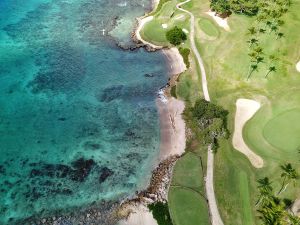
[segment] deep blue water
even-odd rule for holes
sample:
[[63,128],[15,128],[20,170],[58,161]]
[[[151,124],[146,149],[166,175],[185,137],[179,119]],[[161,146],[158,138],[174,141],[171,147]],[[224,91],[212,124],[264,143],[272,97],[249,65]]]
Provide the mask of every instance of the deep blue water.
[[[11,224],[20,219],[39,214],[48,215],[57,210],[69,211],[79,207],[88,207],[93,201],[117,200],[133,194],[137,190],[144,188],[149,179],[153,163],[158,158],[159,144],[159,122],[155,102],[157,90],[166,83],[168,76],[165,60],[161,53],[149,53],[141,49],[131,52],[122,50],[116,47],[116,40],[129,43],[135,17],[142,15],[150,6],[150,0],[108,0],[0,0],[0,220],[0,224]],[[150,73],[154,76],[144,76]]]

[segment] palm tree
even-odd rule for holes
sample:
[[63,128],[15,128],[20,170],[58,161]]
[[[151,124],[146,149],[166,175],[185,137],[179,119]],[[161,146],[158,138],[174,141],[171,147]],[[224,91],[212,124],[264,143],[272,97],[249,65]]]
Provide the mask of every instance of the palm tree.
[[261,28],[259,29],[259,33],[265,34],[264,33],[267,31],[265,29]]
[[257,44],[258,43],[258,39],[254,38],[251,38],[251,39],[247,41],[250,45],[248,46],[251,48],[253,44]]
[[255,204],[256,206],[262,201],[269,198],[271,195],[271,193],[273,189],[271,185],[271,182],[270,182],[268,177],[266,177],[261,179],[260,179],[256,182],[258,182],[258,187],[260,194],[260,196],[256,204]]
[[274,25],[272,26],[271,26],[269,34],[270,33],[274,31],[275,33],[278,29],[279,28],[275,25]]
[[258,70],[258,65],[256,64],[251,64],[250,67],[249,72],[247,78],[247,80],[250,78],[253,72]]
[[278,33],[277,34],[276,40],[283,37],[284,35],[284,34],[280,32]]
[[266,75],[265,76],[266,79],[271,72],[276,72],[276,67],[274,66],[270,66],[268,69],[268,71]]
[[259,54],[263,54],[263,49],[262,48],[258,46],[258,47],[253,50],[256,52],[259,56]]
[[263,62],[264,58],[264,57],[259,56],[257,57],[256,58],[256,63],[257,65],[262,62]]
[[253,35],[255,35],[257,32],[256,28],[252,26],[252,28],[251,26],[248,30],[248,34]]
[[262,205],[261,209],[257,210],[261,215],[259,217],[263,222],[264,225],[283,225],[283,220],[285,216],[284,204],[277,198],[273,196],[271,196],[270,200],[264,204]]
[[[283,179],[282,186],[277,195],[278,195],[285,190],[288,185],[289,185],[289,181],[297,182],[296,181],[299,177],[298,173],[297,172],[292,166],[290,163],[286,163],[288,164],[282,165],[280,166],[283,171],[281,175],[281,176]],[[288,180],[288,183],[285,182],[287,182]]]

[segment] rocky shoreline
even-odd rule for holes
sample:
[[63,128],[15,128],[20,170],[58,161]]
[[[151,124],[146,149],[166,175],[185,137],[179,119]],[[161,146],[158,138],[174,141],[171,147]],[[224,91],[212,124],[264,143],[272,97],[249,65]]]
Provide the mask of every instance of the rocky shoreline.
[[[21,224],[28,225],[96,225],[100,224],[103,225],[115,225],[121,220],[125,220],[135,211],[131,208],[141,205],[147,207],[147,205],[156,202],[166,202],[169,188],[171,182],[173,169],[176,162],[180,157],[178,154],[170,154],[169,156],[165,156],[161,161],[157,167],[153,170],[151,179],[148,188],[142,191],[136,193],[134,197],[121,200],[117,202],[103,202],[97,205],[96,203],[85,210],[78,209],[78,211],[75,210],[70,213],[63,213],[59,212],[54,216],[45,217],[37,216],[33,218],[29,218],[25,221],[22,221]],[[187,67],[182,66],[183,62],[182,58],[176,49],[170,49],[167,47],[160,46],[154,47],[144,42],[137,37],[137,31],[142,19],[148,16],[148,12],[142,17],[136,19],[136,25],[131,35],[132,41],[136,44],[128,46],[124,46],[119,43],[116,44],[120,49],[134,51],[141,47],[146,49],[147,51],[151,52],[163,49],[165,55],[169,62],[170,70],[172,75],[168,82],[162,90],[167,99],[170,99],[170,90],[172,86],[176,84],[179,74],[183,72]]]

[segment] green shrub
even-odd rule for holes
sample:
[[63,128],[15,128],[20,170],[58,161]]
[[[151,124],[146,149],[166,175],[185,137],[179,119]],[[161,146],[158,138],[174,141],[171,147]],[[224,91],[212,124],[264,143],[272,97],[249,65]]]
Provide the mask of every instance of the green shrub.
[[156,220],[158,224],[159,225],[173,225],[172,222],[169,212],[168,204],[166,203],[156,202],[158,203],[155,203],[148,205],[149,210],[152,212],[153,216]]
[[184,113],[185,117],[193,131],[196,135],[196,138],[202,140],[203,144],[211,144],[213,151],[216,151],[218,147],[218,140],[222,138],[229,138],[229,132],[227,128],[227,119],[228,111],[224,109],[220,106],[214,104],[203,99],[200,99],[195,102],[194,106],[186,108]]
[[176,89],[176,85],[175,85],[171,87],[170,93],[172,97],[177,98]]
[[177,27],[176,25],[174,28],[173,28],[168,31],[167,30],[166,36],[167,40],[172,44],[176,46],[177,45],[181,44],[181,42],[186,40],[187,38],[186,34],[182,31],[182,29]]
[[190,50],[189,48],[183,48],[179,47],[179,51],[181,55],[183,58],[185,64],[188,69],[190,66],[189,58]]
[[211,2],[210,6],[212,10],[216,12],[220,15],[224,17],[225,17],[231,14],[232,12],[237,13],[243,14],[251,16],[256,15],[258,11],[258,1],[256,0],[238,0],[240,1],[232,0],[211,0]]

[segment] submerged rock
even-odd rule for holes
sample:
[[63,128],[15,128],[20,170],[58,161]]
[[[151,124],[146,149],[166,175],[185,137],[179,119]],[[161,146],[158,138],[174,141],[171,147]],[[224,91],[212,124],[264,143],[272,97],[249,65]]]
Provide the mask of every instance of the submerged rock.
[[99,178],[99,182],[102,183],[110,176],[112,176],[114,173],[112,170],[106,167],[103,167],[101,170],[101,174]]

